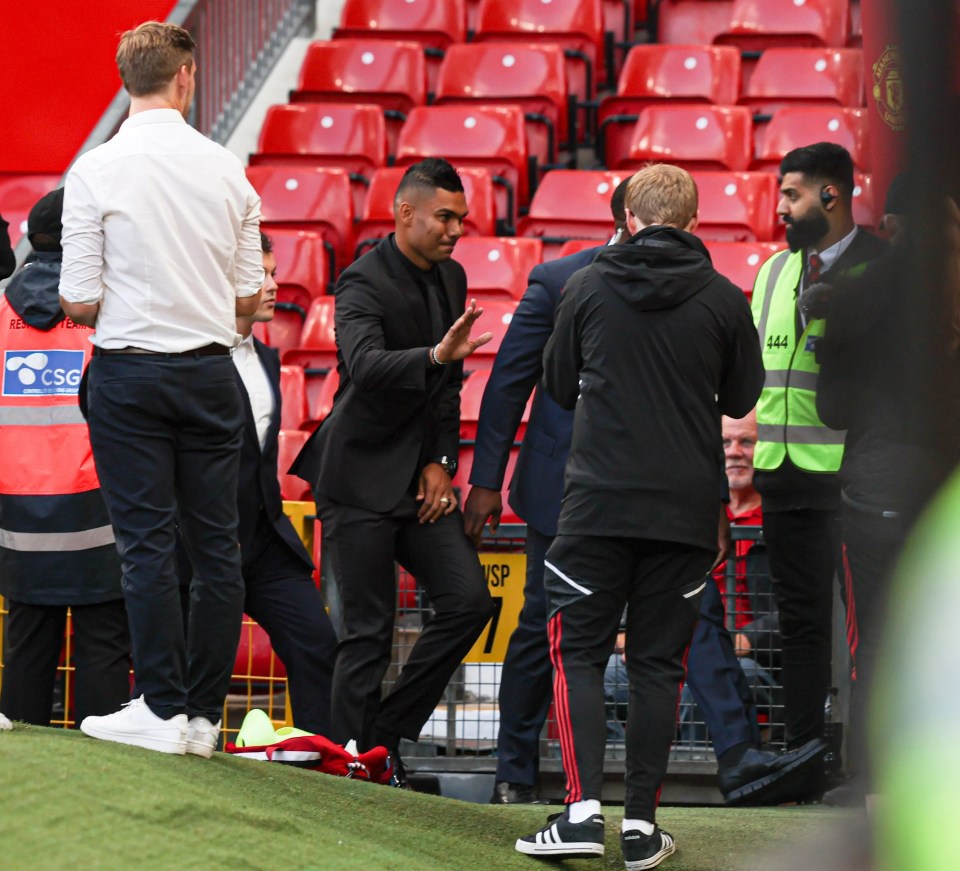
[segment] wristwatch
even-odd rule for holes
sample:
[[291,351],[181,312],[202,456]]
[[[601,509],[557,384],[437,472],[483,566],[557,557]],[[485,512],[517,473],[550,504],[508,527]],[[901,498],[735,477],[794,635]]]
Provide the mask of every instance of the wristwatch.
[[432,462],[438,463],[451,478],[455,475],[458,465],[457,460],[456,460],[444,455],[433,459]]

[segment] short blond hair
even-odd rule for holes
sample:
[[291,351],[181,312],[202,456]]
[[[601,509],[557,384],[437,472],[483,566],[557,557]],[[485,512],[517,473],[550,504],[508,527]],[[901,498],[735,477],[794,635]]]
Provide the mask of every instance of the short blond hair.
[[148,96],[163,91],[174,77],[181,66],[191,67],[194,59],[193,55],[196,45],[189,33],[178,25],[155,21],[148,21],[122,35],[116,54],[116,62],[124,86],[130,95],[136,97]]
[[667,164],[653,164],[645,167],[632,176],[628,184],[625,205],[643,225],[669,225],[684,229],[698,213],[698,194],[696,185],[690,173],[679,167]]

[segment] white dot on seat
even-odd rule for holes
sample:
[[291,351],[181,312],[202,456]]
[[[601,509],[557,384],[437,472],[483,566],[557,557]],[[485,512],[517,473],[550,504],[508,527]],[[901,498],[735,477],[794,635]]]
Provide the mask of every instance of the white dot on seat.
[[26,235],[28,231],[28,224],[27,220],[23,220],[20,225],[21,234]]
[[687,70],[691,70],[695,69],[698,65],[698,61],[696,57],[686,57],[683,63],[684,68]]
[[503,314],[501,320],[504,325],[509,325],[512,320],[513,314],[509,312]]
[[600,195],[605,195],[610,189],[610,184],[605,181],[599,183],[597,187],[597,193]]
[[853,190],[853,196],[858,197],[862,194],[863,190],[861,185],[856,185]]
[[840,128],[840,124],[839,120],[835,119],[831,119],[827,125],[828,129],[832,132],[837,132]]
[[[804,6],[806,2],[806,0],[793,0],[794,5],[798,7]],[[408,0],[409,3],[412,0]]]
[[698,130],[705,130],[709,125],[709,118],[702,116],[696,120],[695,125]]
[[516,62],[516,58],[512,54],[508,54],[503,56],[502,61],[502,65],[506,68],[510,68],[514,66]]
[[464,127],[468,129],[472,129],[476,127],[477,123],[477,119],[471,115],[464,120]]
[[285,189],[289,191],[293,191],[299,188],[299,183],[297,179],[293,178],[288,178],[284,184]]
[[821,58],[816,61],[814,68],[818,72],[824,72],[827,68],[827,63],[825,59]]
[[748,256],[747,261],[748,266],[756,266],[759,262],[760,258],[758,254],[754,253]]
[[491,262],[495,262],[499,260],[501,256],[501,252],[497,249],[493,249],[488,252],[487,259]]
[[334,119],[330,116],[324,116],[321,120],[321,126],[326,129],[332,128],[334,125]]
[[361,62],[365,65],[370,65],[374,63],[375,59],[374,53],[369,51],[364,51],[361,56]]
[[732,196],[736,194],[737,190],[737,186],[735,183],[731,182],[724,187],[724,193],[728,196]]

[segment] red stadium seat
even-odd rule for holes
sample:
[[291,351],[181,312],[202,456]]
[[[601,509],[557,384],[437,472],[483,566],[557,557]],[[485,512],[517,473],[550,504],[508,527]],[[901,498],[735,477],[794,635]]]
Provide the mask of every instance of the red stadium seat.
[[296,304],[278,302],[275,311],[273,319],[267,323],[254,323],[254,334],[267,345],[278,350],[282,355],[287,349],[295,347],[299,344],[304,322],[303,310]]
[[[354,246],[355,256],[359,256],[394,230],[395,224],[393,209],[395,194],[406,167],[389,167],[378,170],[373,176],[360,218],[354,228]],[[463,184],[469,210],[464,226],[465,235],[493,236],[496,231],[496,208],[493,184],[487,169],[458,166],[457,170]]]
[[856,108],[863,104],[863,53],[857,49],[793,48],[772,48],[763,52],[754,69],[739,101],[741,105],[749,106],[755,113],[768,114],[786,105],[807,104],[831,104]]
[[705,240],[750,242],[772,240],[777,221],[776,210],[779,191],[776,175],[769,173],[744,172],[694,172],[693,176],[698,188],[699,198],[699,222],[696,233]]
[[252,166],[247,168],[247,177],[261,197],[261,220],[267,233],[275,229],[304,230],[319,233],[326,243],[328,253],[338,269],[349,261],[349,244],[352,237],[353,221],[353,202],[348,174],[343,168],[287,165],[281,166]]
[[268,227],[265,223],[264,229],[271,239],[277,266],[275,278],[278,284],[277,301],[294,303],[306,311],[314,297],[322,295],[330,290],[331,273],[330,264],[321,236],[318,232]]
[[529,152],[543,164],[556,162],[559,147],[568,147],[568,95],[563,51],[558,47],[534,43],[476,43],[451,46],[441,66],[436,91],[435,104],[483,102],[488,105],[517,105],[525,112]]
[[330,41],[315,41],[309,46],[299,76],[297,87],[290,95],[291,102],[339,102],[377,104],[383,107],[388,139],[388,153],[393,155],[399,130],[413,106],[425,104],[427,99],[426,61],[421,47],[418,43],[375,39],[339,39]]
[[[469,479],[474,457],[474,447],[470,445],[461,445],[458,457],[458,467],[453,479],[453,487],[458,491],[460,504],[465,501],[470,489]],[[511,449],[503,481],[502,494],[503,511],[500,520],[501,524],[517,524],[523,522],[510,507],[508,500],[509,485],[513,476],[520,447],[515,446]]]
[[428,156],[442,156],[459,166],[474,166],[488,169],[497,187],[497,217],[508,226],[515,226],[517,208],[528,205],[529,195],[528,151],[522,110],[515,106],[445,105],[414,108],[401,133],[396,160],[397,165],[406,166]]
[[452,257],[463,266],[467,276],[468,298],[479,294],[487,297],[498,296],[519,300],[526,288],[528,275],[532,269],[542,261],[542,243],[539,239],[473,236],[460,238]]
[[281,487],[282,498],[287,501],[311,501],[313,497],[309,484],[296,476],[288,474],[288,470],[309,437],[309,433],[299,429],[287,430],[281,429],[278,434],[278,475]]
[[707,102],[722,105],[736,104],[740,89],[741,63],[739,51],[732,47],[701,45],[666,45],[653,44],[634,46],[630,51],[619,77],[616,94],[601,101],[598,115],[601,149],[606,165],[613,166],[628,153],[630,135],[642,109],[648,105],[666,102]]
[[465,360],[464,366],[467,371],[490,369],[496,354],[512,318],[517,305],[515,300],[491,301],[482,306],[484,310],[474,327],[473,333],[491,332],[493,336],[491,341],[477,349],[470,357]]
[[569,89],[583,100],[595,98],[597,85],[613,79],[604,62],[604,26],[601,0],[568,0],[546,3],[541,0],[481,0],[474,41],[532,40],[560,45],[564,50],[579,53],[575,56],[567,55]]
[[752,296],[753,283],[760,268],[767,259],[784,246],[769,242],[730,242],[705,240],[705,244],[709,252],[715,269],[737,286],[743,289],[748,297]]
[[336,349],[334,316],[335,306],[335,296],[324,296],[314,299],[304,324],[299,345],[284,352],[281,361],[286,365],[297,365],[313,369],[336,369]]
[[22,235],[26,235],[26,223],[29,212],[39,199],[59,186],[61,178],[59,175],[46,174],[12,175],[0,174],[0,213],[8,224],[11,243],[15,248]]
[[325,376],[307,378],[307,420],[302,424],[302,428],[312,431],[331,411],[335,395],[339,387],[339,371],[335,368],[329,371]]
[[604,243],[596,239],[571,239],[563,243],[557,254],[558,258],[569,256],[576,253],[603,245]]
[[307,413],[305,375],[302,367],[283,365],[280,369],[280,390],[282,403],[281,412],[281,429],[299,429],[306,417]]
[[567,240],[593,237],[602,245],[612,235],[614,223],[610,205],[612,194],[621,181],[629,177],[630,173],[601,170],[554,170],[545,175],[532,200],[528,216],[522,220],[518,229],[521,235],[539,237],[545,241],[544,259],[552,259],[557,255],[562,244]]
[[436,71],[444,52],[451,44],[465,42],[467,19],[464,0],[346,0],[342,10],[340,24],[333,37],[371,38],[414,41],[422,45],[426,55],[429,89],[434,89]]
[[[483,370],[473,372],[464,380],[461,392],[460,435],[462,442],[473,442],[476,438],[477,428],[482,400],[490,375],[488,371]],[[532,401],[532,395],[525,407],[515,440],[518,443],[522,441],[529,417]]]
[[851,154],[855,168],[861,171],[869,171],[868,126],[866,109],[819,107],[785,107],[775,112],[762,134],[752,169],[777,171],[784,155],[792,149],[821,141],[833,142],[844,146]]
[[852,203],[853,216],[856,223],[869,229],[877,228],[878,218],[875,209],[877,204],[874,192],[872,175],[864,173],[855,173],[855,182]]
[[764,51],[769,48],[783,46],[826,46],[843,47],[847,45],[850,31],[849,0],[735,0],[727,28],[714,39],[717,44],[734,45],[745,51]]
[[617,167],[638,167],[648,161],[670,162],[692,170],[710,170],[714,169],[743,170],[749,166],[752,150],[752,122],[749,110],[744,107],[724,107],[705,104],[685,104],[681,105],[649,106],[642,111],[631,138],[631,147],[627,157]]
[[733,5],[733,0],[662,0],[657,4],[658,38],[659,43],[678,44],[697,44],[706,45],[714,42],[715,37],[726,30],[730,22]]

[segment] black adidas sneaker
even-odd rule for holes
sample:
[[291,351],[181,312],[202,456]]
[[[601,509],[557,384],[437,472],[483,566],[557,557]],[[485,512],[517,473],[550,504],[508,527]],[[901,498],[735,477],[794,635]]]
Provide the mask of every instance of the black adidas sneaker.
[[675,852],[675,843],[673,837],[668,833],[655,826],[653,833],[647,836],[638,830],[631,830],[621,834],[621,843],[623,855],[627,871],[643,871],[657,866],[668,856]]
[[595,815],[581,823],[576,824],[569,822],[566,810],[564,813],[551,815],[543,828],[534,834],[518,839],[515,846],[516,850],[524,854],[559,859],[596,856],[601,858],[604,853],[604,816]]

